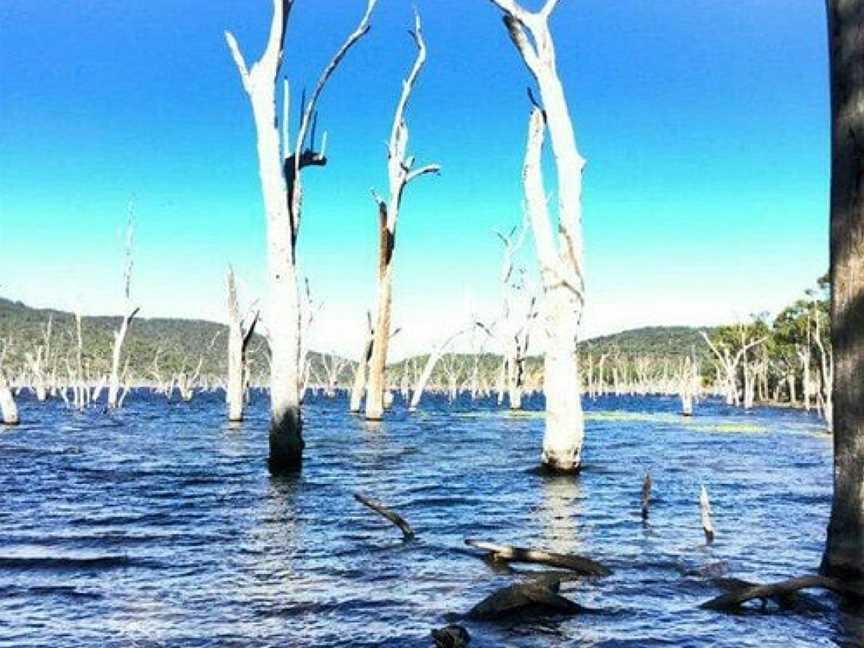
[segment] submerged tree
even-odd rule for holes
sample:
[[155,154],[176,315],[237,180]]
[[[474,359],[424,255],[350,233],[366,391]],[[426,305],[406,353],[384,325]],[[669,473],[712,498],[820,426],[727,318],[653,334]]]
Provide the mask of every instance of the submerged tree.
[[[584,290],[581,209],[582,172],[585,162],[577,150],[574,131],[561,81],[557,73],[555,49],[548,21],[559,0],[547,0],[539,12],[529,12],[512,0],[490,0],[504,13],[503,20],[512,41],[538,86],[542,108],[535,106],[530,115],[523,180],[527,208],[534,236],[544,295],[542,310],[546,336],[544,364],[544,387],[546,399],[546,415],[542,462],[552,470],[567,472],[577,471],[581,465],[581,454],[584,437],[584,419],[581,403],[581,383],[576,353],[577,338],[584,305]],[[558,236],[556,241],[548,211],[541,166],[542,144],[548,126],[557,175],[558,201]]]
[[834,496],[822,569],[827,574],[856,580],[864,577],[864,98],[864,0],[827,0],[831,95],[832,139],[830,242],[830,259],[832,294],[831,310],[834,371],[833,433],[834,437]]
[[17,425],[20,421],[18,411],[3,365],[9,345],[8,341],[0,341],[0,423],[7,425]]
[[246,352],[253,335],[259,314],[257,310],[245,316],[241,316],[234,272],[229,265],[226,276],[228,319],[228,379],[226,387],[226,399],[229,411],[228,416],[230,421],[242,421],[247,379],[246,362]]
[[284,88],[281,148],[276,111],[276,85],[282,61],[287,23],[294,0],[273,0],[273,15],[266,47],[260,59],[249,69],[233,34],[226,32],[225,37],[251,105],[256,128],[259,171],[267,223],[269,293],[268,326],[270,332],[270,382],[271,416],[269,467],[274,472],[296,469],[301,463],[303,446],[300,402],[302,387],[300,302],[298,281],[296,244],[301,220],[302,195],[301,172],[307,166],[325,166],[326,132],[319,151],[315,150],[315,127],[317,102],[328,80],[352,46],[369,31],[371,13],[378,0],[369,0],[364,14],[356,30],[350,34],[323,71],[308,101],[301,105],[302,115],[293,150],[289,135],[290,94],[287,79]]
[[411,181],[424,174],[440,172],[440,166],[433,164],[414,169],[414,156],[407,156],[408,130],[405,118],[405,111],[412,91],[426,58],[426,47],[423,38],[419,13],[415,13],[415,27],[411,34],[417,48],[417,57],[407,77],[403,82],[402,92],[396,107],[388,148],[389,199],[386,201],[373,192],[379,213],[379,254],[377,312],[369,371],[365,414],[367,419],[376,420],[382,417],[384,409],[385,371],[391,326],[393,257],[397,222],[404,190]]
[[131,323],[140,309],[131,300],[131,279],[133,267],[133,261],[132,252],[134,240],[134,224],[133,220],[134,204],[130,202],[128,219],[125,237],[125,255],[123,280],[124,302],[124,312],[119,329],[114,332],[114,342],[112,350],[112,359],[108,393],[108,400],[107,404],[109,408],[117,408],[122,407],[121,392],[121,369],[122,349]]

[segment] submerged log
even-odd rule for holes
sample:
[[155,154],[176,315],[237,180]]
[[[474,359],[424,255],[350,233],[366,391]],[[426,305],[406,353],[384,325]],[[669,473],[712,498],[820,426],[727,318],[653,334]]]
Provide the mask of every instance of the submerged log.
[[611,570],[595,560],[583,556],[559,554],[528,548],[522,548],[496,544],[467,538],[464,543],[469,546],[489,552],[493,558],[513,562],[523,562],[543,564],[568,569],[584,575],[593,576],[605,576],[611,574]]
[[796,592],[803,589],[817,588],[826,589],[841,595],[859,598],[864,597],[864,583],[845,583],[833,578],[817,575],[806,575],[771,584],[760,585],[734,579],[725,579],[721,586],[725,589],[730,589],[727,593],[703,603],[700,607],[704,609],[727,611],[737,609],[745,602],[758,599],[765,601],[772,599],[782,606],[789,606]]
[[643,483],[641,494],[641,515],[644,522],[648,519],[652,486],[652,479],[649,471],[646,474]]
[[538,612],[545,613],[552,613],[575,614],[583,610],[582,606],[558,594],[558,581],[553,584],[535,581],[511,585],[497,590],[477,604],[465,616],[470,619],[483,619],[488,620],[505,618],[517,613],[533,609]]
[[700,512],[702,525],[707,545],[713,543],[715,537],[715,533],[711,517],[711,507],[707,491],[704,485],[701,487],[700,498]]
[[451,624],[443,628],[432,630],[431,634],[436,648],[462,648],[468,645],[471,639],[470,635],[464,627],[455,624]]
[[405,540],[410,540],[415,538],[415,533],[411,527],[400,515],[379,503],[373,501],[356,492],[353,497],[360,503],[381,515],[399,528],[402,532]]

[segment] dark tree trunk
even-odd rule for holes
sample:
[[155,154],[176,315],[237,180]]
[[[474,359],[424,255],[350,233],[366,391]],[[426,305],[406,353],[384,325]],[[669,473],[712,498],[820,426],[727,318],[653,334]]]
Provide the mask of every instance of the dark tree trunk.
[[864,0],[827,0],[831,95],[832,139],[830,242],[832,294],[832,339],[835,364],[833,429],[834,439],[834,496],[822,569],[826,574],[845,579],[864,579],[864,163],[864,17]]

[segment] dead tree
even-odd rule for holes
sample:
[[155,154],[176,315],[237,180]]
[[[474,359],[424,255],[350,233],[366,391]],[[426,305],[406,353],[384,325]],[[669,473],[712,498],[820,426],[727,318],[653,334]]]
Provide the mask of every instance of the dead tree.
[[301,463],[303,446],[300,404],[302,382],[300,310],[296,246],[301,220],[302,194],[301,172],[305,167],[326,165],[326,132],[322,140],[320,152],[315,150],[315,127],[317,102],[328,80],[348,52],[369,30],[371,13],[377,0],[368,0],[367,8],[356,30],[350,34],[323,71],[308,101],[301,108],[302,114],[297,136],[292,150],[289,134],[290,94],[287,79],[284,88],[281,148],[276,109],[276,85],[283,57],[286,28],[293,0],[273,0],[273,14],[267,44],[261,58],[249,69],[233,34],[226,32],[225,37],[251,105],[256,128],[259,171],[267,223],[269,294],[268,327],[274,332],[270,340],[270,397],[271,417],[269,465],[272,472],[295,470]]
[[121,386],[120,381],[120,374],[122,350],[131,322],[139,310],[138,306],[134,305],[131,299],[131,279],[133,267],[132,251],[134,240],[134,203],[130,202],[127,226],[125,237],[125,255],[123,279],[124,303],[124,312],[119,329],[114,332],[114,342],[112,352],[112,361],[107,404],[109,408],[117,408],[121,405],[119,399]]
[[524,240],[528,227],[526,222],[522,227],[514,227],[507,236],[499,232],[494,232],[504,245],[504,256],[500,278],[504,297],[503,314],[500,325],[503,359],[501,382],[506,381],[510,410],[521,410],[524,381],[525,367],[529,345],[531,325],[536,314],[535,306],[536,298],[530,295],[524,276],[524,269],[516,268],[514,259]]
[[409,408],[411,412],[416,411],[423,393],[424,392],[436,365],[452,342],[466,331],[461,329],[436,346],[429,355],[423,371],[418,380],[412,396]]
[[203,355],[194,370],[190,372],[186,365],[185,358],[183,364],[183,368],[175,376],[173,382],[176,386],[180,394],[182,402],[190,402],[194,396],[195,388],[200,376],[201,369],[203,365]]
[[20,421],[17,407],[3,366],[5,358],[9,345],[8,341],[2,341],[2,348],[0,348],[0,422],[6,425],[17,425]]
[[[547,341],[544,362],[544,386],[546,398],[546,414],[542,461],[551,470],[566,472],[577,471],[581,465],[581,453],[584,436],[584,418],[581,405],[581,383],[576,353],[578,332],[584,307],[584,290],[581,212],[582,173],[585,162],[577,150],[574,131],[561,81],[557,72],[555,50],[548,20],[559,0],[547,0],[538,12],[528,12],[514,0],[491,0],[504,13],[503,20],[512,41],[538,86],[542,108],[535,105],[530,116],[523,177],[527,211],[531,222],[544,292],[543,316]],[[557,175],[558,199],[558,236],[556,242],[549,216],[541,169],[541,150],[548,125]]]
[[300,347],[300,366],[302,370],[302,378],[299,399],[302,403],[308,388],[312,368],[309,356],[309,341],[316,316],[323,310],[323,302],[314,302],[309,280],[307,276],[304,280],[304,289],[301,294],[300,311],[301,324]]
[[715,536],[715,531],[712,523],[710,502],[707,491],[704,485],[701,488],[699,501],[701,521],[707,545],[713,543]]
[[244,395],[246,384],[246,350],[254,332],[259,314],[257,310],[252,313],[247,313],[246,317],[241,316],[233,268],[229,265],[226,276],[228,316],[228,382],[226,388],[226,400],[229,410],[228,415],[229,421],[243,421]]
[[643,521],[647,521],[649,516],[650,508],[651,494],[653,482],[651,477],[650,472],[646,472],[642,487],[640,500],[641,506],[641,516]]
[[693,406],[694,400],[699,391],[699,383],[698,362],[692,357],[686,357],[681,364],[678,380],[678,390],[682,407],[681,414],[688,417],[693,415]]
[[719,342],[715,345],[705,331],[699,331],[717,360],[717,365],[723,372],[726,394],[726,404],[738,406],[741,402],[741,396],[738,389],[738,368],[745,359],[746,355],[750,349],[764,342],[767,338],[763,337],[748,340],[748,330],[744,324],[739,324],[737,329],[739,346],[737,350],[733,352],[728,344]]
[[33,353],[25,353],[25,360],[31,374],[33,390],[39,402],[43,402],[48,398],[49,384],[49,367],[51,356],[51,341],[53,316],[49,314],[48,320],[42,332],[42,343],[37,345]]
[[349,407],[350,413],[356,413],[360,412],[363,395],[366,388],[367,373],[369,362],[371,358],[374,341],[373,327],[371,321],[371,313],[367,312],[367,332],[362,351],[358,359],[353,381]]
[[321,359],[325,375],[323,380],[324,394],[328,397],[335,397],[338,386],[340,375],[348,364],[347,360],[335,354],[322,354]]
[[369,373],[365,411],[366,420],[379,420],[383,416],[384,406],[385,372],[391,324],[393,259],[397,223],[403,194],[405,189],[411,181],[423,175],[440,172],[440,166],[433,164],[414,169],[414,156],[407,156],[408,130],[405,118],[405,113],[410,96],[426,58],[426,47],[423,38],[419,13],[415,12],[415,25],[411,35],[417,48],[417,57],[407,77],[403,82],[401,94],[396,108],[388,146],[389,199],[385,201],[373,191],[373,197],[378,206],[379,234],[379,252],[377,314]]
[[832,134],[830,221],[830,252],[832,344],[834,361],[833,382],[834,494],[822,571],[828,575],[844,579],[864,579],[864,469],[864,323],[864,98],[864,2],[860,0],[827,0],[830,60]]

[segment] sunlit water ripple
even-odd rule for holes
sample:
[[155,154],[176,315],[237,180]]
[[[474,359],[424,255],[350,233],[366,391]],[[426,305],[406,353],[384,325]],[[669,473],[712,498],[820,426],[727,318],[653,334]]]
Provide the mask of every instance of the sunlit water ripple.
[[[812,571],[819,563],[831,498],[831,444],[813,416],[796,411],[757,409],[749,413],[703,402],[692,420],[677,416],[678,401],[670,398],[603,398],[585,403],[589,414],[584,470],[578,478],[547,477],[536,473],[543,422],[538,413],[511,416],[491,402],[426,400],[425,411],[408,416],[400,400],[386,422],[375,428],[348,414],[346,399],[312,398],[306,405],[306,464],[294,479],[274,479],[267,474],[266,398],[257,393],[247,422],[232,428],[225,420],[221,394],[201,394],[188,404],[136,393],[120,413],[70,413],[58,403],[21,402],[23,426],[0,431],[0,642],[4,645],[430,645],[429,632],[515,578],[495,571],[464,549],[463,538],[472,537],[590,555],[615,570],[610,578],[563,584],[562,592],[596,613],[494,624],[463,621],[477,646],[601,645],[606,646],[712,645],[735,646],[860,644],[861,617],[839,607],[829,594],[814,594],[823,609],[804,614],[783,613],[730,615],[700,610],[698,604],[718,593],[699,570],[756,580],[779,579]],[[396,529],[352,500],[356,490],[388,503],[412,522],[419,539],[405,543]],[[714,546],[704,547],[697,502],[701,483],[710,490],[718,535]],[[650,525],[642,526],[638,503],[642,478],[649,469],[655,484]],[[526,402],[529,410],[543,405],[536,397]]]

